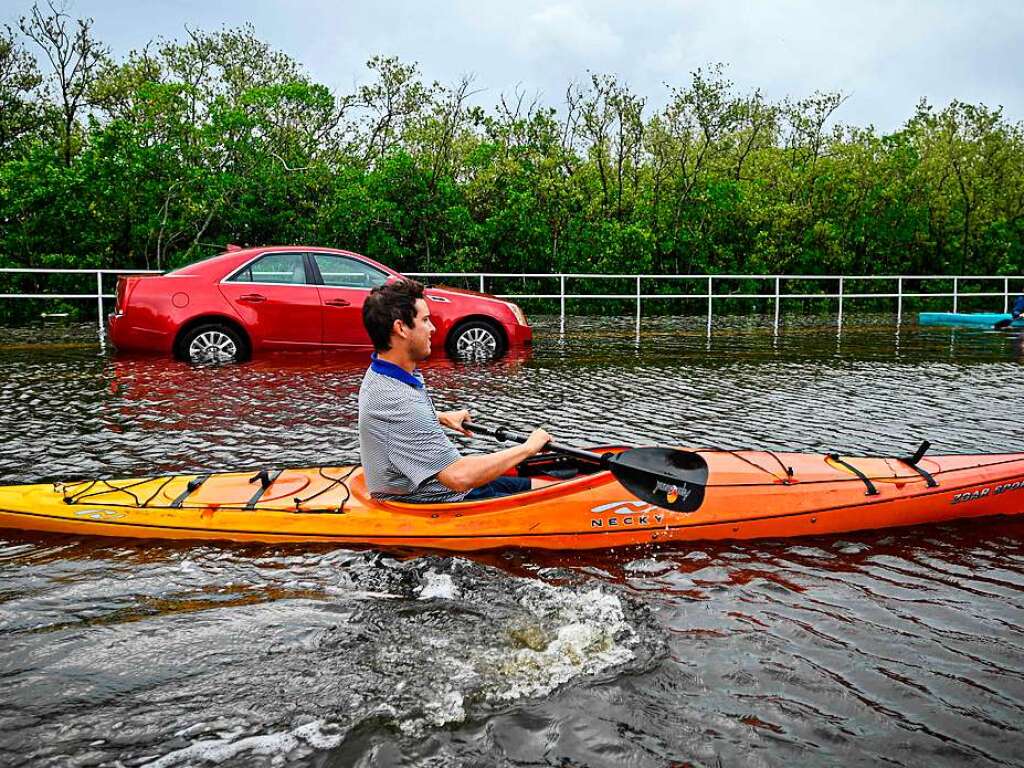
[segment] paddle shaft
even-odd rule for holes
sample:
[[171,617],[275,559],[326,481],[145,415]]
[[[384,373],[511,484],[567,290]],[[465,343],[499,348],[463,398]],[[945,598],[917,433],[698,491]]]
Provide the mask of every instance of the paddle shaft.
[[[501,441],[524,443],[529,439],[527,435],[512,431],[504,427],[499,427],[493,429],[469,422],[463,422],[463,428],[473,433],[491,437]],[[608,460],[607,456],[584,450],[562,445],[554,442],[549,442],[546,446],[547,450],[571,456],[595,463],[603,467],[608,467]]]

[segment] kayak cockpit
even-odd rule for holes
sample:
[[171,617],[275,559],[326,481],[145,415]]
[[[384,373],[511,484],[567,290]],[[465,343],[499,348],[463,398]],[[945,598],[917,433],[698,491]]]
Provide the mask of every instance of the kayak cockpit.
[[[371,497],[365,483],[365,478],[361,467],[353,473],[348,485],[353,497],[363,506],[385,509],[406,514],[418,514],[433,517],[445,516],[445,511],[458,516],[502,510],[543,501],[571,492],[576,493],[595,485],[601,485],[613,481],[607,470],[595,463],[571,456],[542,452],[524,461],[507,474],[511,476],[526,477],[538,481],[537,486],[528,491],[507,496],[479,500],[439,503],[412,503],[395,500],[382,500]],[[616,453],[627,449],[618,446],[593,449],[602,453]]]

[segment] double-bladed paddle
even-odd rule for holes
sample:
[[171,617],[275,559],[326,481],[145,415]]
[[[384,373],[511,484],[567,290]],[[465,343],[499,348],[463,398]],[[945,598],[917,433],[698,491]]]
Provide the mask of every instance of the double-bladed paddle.
[[[617,453],[610,452],[602,454],[549,442],[546,450],[580,459],[611,471],[620,484],[639,499],[663,508],[675,511],[692,512],[701,507],[708,478],[708,468],[704,459],[697,453],[658,447],[633,448]],[[491,428],[464,421],[462,425],[469,432],[495,438],[500,441],[526,443],[528,436],[503,427]]]

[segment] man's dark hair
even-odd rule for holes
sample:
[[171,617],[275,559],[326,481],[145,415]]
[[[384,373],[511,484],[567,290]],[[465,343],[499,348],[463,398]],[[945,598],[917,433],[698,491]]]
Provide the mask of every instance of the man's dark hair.
[[373,343],[375,350],[379,352],[389,350],[391,346],[390,339],[394,321],[399,319],[408,327],[413,327],[416,314],[416,300],[424,298],[424,286],[411,278],[387,283],[373,288],[363,305],[362,311],[363,323]]

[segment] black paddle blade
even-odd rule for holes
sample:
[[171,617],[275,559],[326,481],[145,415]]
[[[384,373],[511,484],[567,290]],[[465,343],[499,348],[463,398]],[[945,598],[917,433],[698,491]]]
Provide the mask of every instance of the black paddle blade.
[[645,447],[630,450],[611,456],[608,461],[608,467],[619,482],[637,498],[665,509],[684,512],[693,512],[702,505],[708,477],[707,463],[698,453],[663,448]]
[[994,330],[1001,330],[1007,328],[1012,324],[1013,320],[1004,318],[996,322],[993,327]]

